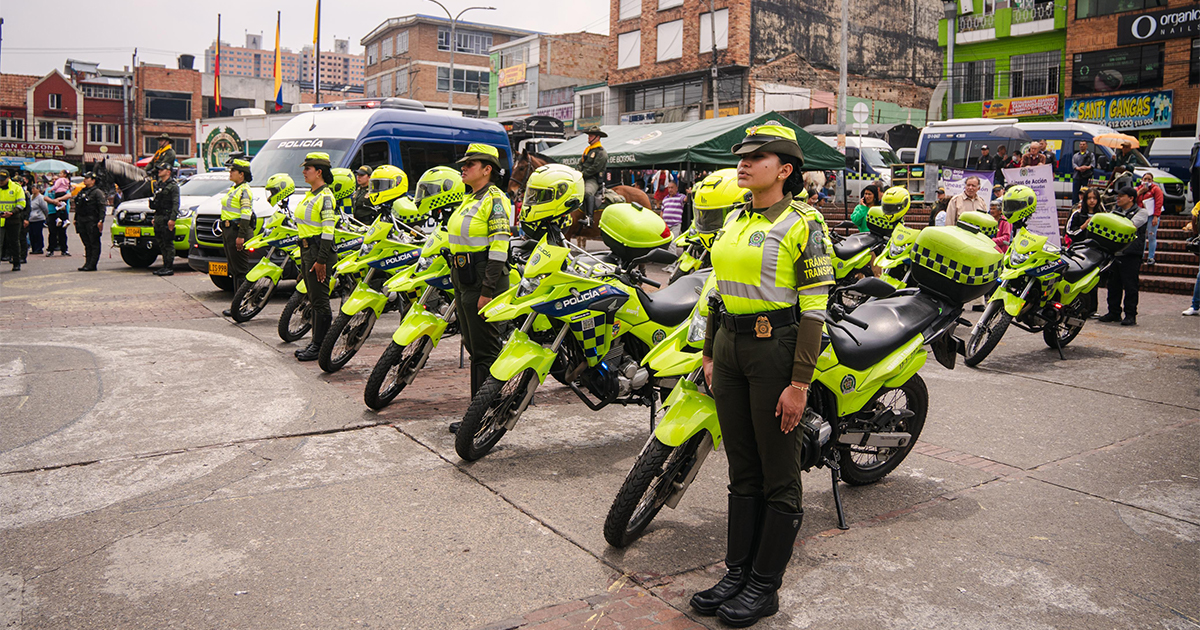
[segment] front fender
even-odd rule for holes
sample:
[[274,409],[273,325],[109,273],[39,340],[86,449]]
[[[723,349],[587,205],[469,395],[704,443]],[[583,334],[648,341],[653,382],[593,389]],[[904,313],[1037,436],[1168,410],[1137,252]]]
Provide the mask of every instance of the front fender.
[[445,319],[432,313],[419,304],[415,304],[410,310],[393,335],[392,339],[397,345],[407,346],[424,336],[428,336],[436,348],[448,323]]
[[334,265],[333,269],[335,273],[344,274],[358,273],[367,267],[367,262],[357,256],[350,256],[341,260]]
[[702,365],[702,352],[697,351],[689,352],[685,349],[692,348],[687,342],[688,325],[682,325],[653,347],[642,360],[642,364],[651,368],[657,377],[665,377],[685,375],[690,373]]
[[686,379],[681,379],[664,403],[667,409],[662,419],[655,429],[655,437],[664,444],[671,447],[678,447],[702,430],[707,430],[712,436],[714,449],[719,446],[722,436],[716,413],[715,404],[712,398],[699,392],[696,384]]
[[835,279],[841,280],[854,271],[869,266],[873,256],[870,249],[865,249],[856,255],[845,261],[834,259],[833,262],[835,273]]
[[364,284],[360,284],[355,289],[349,298],[342,304],[341,313],[348,315],[354,315],[368,308],[373,309],[377,317],[382,314],[383,309],[387,301],[387,296],[368,287]]
[[526,333],[516,330],[504,346],[499,356],[490,368],[490,374],[504,383],[527,369],[532,369],[536,372],[540,382],[544,382],[547,375],[556,358],[556,353],[531,340]]
[[482,313],[485,320],[489,322],[495,322],[510,321],[533,311],[529,305],[513,305],[520,284],[512,286],[507,290],[498,295],[486,305]]
[[264,256],[246,275],[247,282],[255,282],[264,277],[269,277],[276,285],[280,282],[283,271],[282,267],[272,262],[268,256]]
[[1014,317],[1018,316],[1025,307],[1027,301],[1007,290],[1002,285],[993,296],[992,300],[1000,299],[1004,308],[1006,313]]

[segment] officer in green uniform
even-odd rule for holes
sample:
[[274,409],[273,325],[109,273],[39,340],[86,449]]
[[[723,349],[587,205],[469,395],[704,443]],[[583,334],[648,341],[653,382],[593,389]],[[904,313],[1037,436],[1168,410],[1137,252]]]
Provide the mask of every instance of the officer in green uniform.
[[703,356],[705,376],[711,387],[729,463],[729,506],[726,574],[714,587],[693,595],[691,606],[703,615],[717,614],[726,623],[742,628],[778,611],[777,595],[802,519],[800,466],[802,431],[797,429],[806,405],[808,388],[820,349],[824,309],[834,277],[828,254],[829,244],[818,212],[793,197],[803,189],[803,155],[792,129],[773,122],[747,130],[746,138],[732,150],[741,157],[736,174],[739,186],[751,192],[751,200],[730,213],[710,252],[721,302],[711,310]]
[[356,187],[352,195],[352,214],[355,219],[364,224],[368,225],[372,224],[379,214],[377,207],[372,204],[369,199],[372,168],[366,165],[362,165],[355,171],[356,181]]
[[[246,159],[236,158],[229,162],[229,178],[233,185],[223,196],[219,224],[227,262],[227,271],[235,293],[243,281],[248,270],[247,259],[243,246],[244,242],[253,236],[254,222],[252,199],[249,183],[252,179],[250,164]],[[222,314],[228,318],[233,312],[227,308]]]
[[3,232],[3,238],[0,242],[0,250],[9,256],[12,263],[12,271],[19,271],[25,255],[25,222],[28,216],[26,195],[22,186],[17,182],[10,179],[10,173],[6,170],[0,170],[0,228]]
[[154,211],[153,226],[162,259],[162,267],[153,273],[159,276],[173,276],[173,265],[175,253],[174,240],[175,220],[178,214],[180,200],[178,183],[172,178],[172,168],[164,164],[159,164],[158,179],[152,182],[153,197],[150,204]]
[[600,188],[605,175],[608,158],[608,154],[601,144],[601,139],[608,136],[597,126],[586,131],[589,144],[585,149],[578,169],[583,176],[585,185],[584,206],[585,218],[589,223],[598,205],[595,197]]
[[[508,289],[508,254],[512,211],[509,199],[496,184],[501,181],[502,167],[497,149],[491,146],[473,143],[459,162],[463,182],[470,191],[447,221],[449,247],[451,254],[451,279],[456,292],[457,316],[463,343],[471,357],[471,393],[472,397],[488,376],[489,369],[501,350],[501,334],[496,325],[485,321],[479,312],[493,297]],[[455,432],[460,422],[450,424],[450,431]]]
[[159,147],[151,159],[147,170],[150,172],[155,172],[164,165],[173,169],[176,161],[176,153],[171,145],[169,136],[164,132],[158,136]]
[[310,189],[298,206],[295,215],[301,254],[301,270],[311,305],[313,326],[311,342],[306,348],[296,351],[295,356],[299,361],[312,361],[318,358],[319,349],[331,323],[332,316],[330,308],[328,279],[336,259],[333,251],[335,227],[337,218],[336,203],[330,187],[334,179],[328,153],[314,152],[307,155],[303,163],[303,176]]
[[106,214],[106,202],[104,194],[97,185],[97,181],[94,171],[84,174],[84,188],[79,192],[75,202],[75,226],[85,249],[85,262],[77,271],[91,272],[96,271],[101,248],[101,234]]

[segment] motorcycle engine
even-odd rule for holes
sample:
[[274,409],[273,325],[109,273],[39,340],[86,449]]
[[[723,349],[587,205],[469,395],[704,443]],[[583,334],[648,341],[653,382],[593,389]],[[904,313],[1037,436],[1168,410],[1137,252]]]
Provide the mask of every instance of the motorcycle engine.
[[823,447],[828,442],[832,432],[831,426],[826,420],[811,409],[807,407],[800,421],[800,426],[804,432],[801,460],[801,470],[808,470],[820,463]]
[[609,400],[626,397],[646,384],[649,379],[649,372],[631,357],[626,354],[622,344],[616,343],[611,347],[604,360],[592,370],[585,370],[581,377],[582,384],[594,395],[601,400]]

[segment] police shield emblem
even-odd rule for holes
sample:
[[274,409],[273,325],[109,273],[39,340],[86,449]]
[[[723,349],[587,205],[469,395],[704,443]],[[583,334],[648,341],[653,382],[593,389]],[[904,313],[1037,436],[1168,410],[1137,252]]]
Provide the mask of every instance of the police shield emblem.
[[757,247],[761,247],[765,240],[765,233],[762,231],[755,231],[750,237],[748,243],[750,246]]
[[767,316],[765,315],[759,315],[756,320],[755,325],[755,335],[759,338],[771,338],[772,327]]

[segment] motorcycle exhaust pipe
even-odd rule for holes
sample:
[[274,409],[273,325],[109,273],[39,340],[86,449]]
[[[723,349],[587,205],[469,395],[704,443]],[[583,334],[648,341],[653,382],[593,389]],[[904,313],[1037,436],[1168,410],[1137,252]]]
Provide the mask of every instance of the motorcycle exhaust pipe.
[[838,436],[838,443],[857,446],[867,446],[881,448],[904,448],[909,444],[912,438],[911,434],[906,432],[847,432]]

